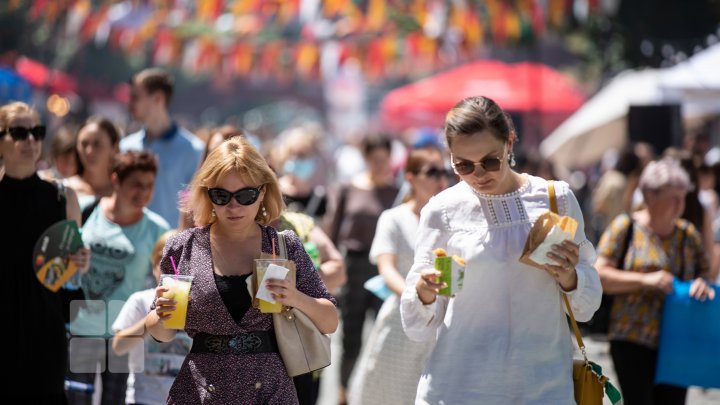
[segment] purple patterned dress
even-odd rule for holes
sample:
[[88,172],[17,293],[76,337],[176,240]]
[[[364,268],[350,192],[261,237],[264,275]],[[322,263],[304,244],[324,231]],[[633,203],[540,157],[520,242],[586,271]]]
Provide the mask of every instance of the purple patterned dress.
[[[220,354],[208,353],[189,353],[185,360],[170,391],[167,404],[297,404],[298,400],[292,379],[288,376],[280,355],[276,353]],[[273,327],[272,316],[251,308],[245,313],[240,324],[236,323],[223,302],[215,283],[211,254],[209,226],[188,229],[168,240],[161,263],[161,271],[166,274],[173,274],[173,269],[169,258],[173,256],[180,274],[194,275],[188,307],[185,331],[192,337],[199,332],[217,335],[231,335],[255,331],[270,331]],[[337,304],[325,287],[298,237],[290,231],[285,231],[288,258],[295,261],[297,269],[297,289],[307,295],[316,298],[325,298]],[[278,245],[276,229],[262,226],[262,252],[271,253],[273,238]]]

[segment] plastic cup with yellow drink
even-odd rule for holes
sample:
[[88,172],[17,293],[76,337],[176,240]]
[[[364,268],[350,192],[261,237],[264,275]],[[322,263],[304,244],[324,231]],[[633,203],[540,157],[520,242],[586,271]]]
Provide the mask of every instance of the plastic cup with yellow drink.
[[445,250],[441,248],[438,248],[433,251],[436,256],[434,264],[435,269],[441,273],[438,282],[442,284],[443,282],[446,286],[439,291],[438,295],[453,296],[459,292],[462,288],[464,279],[465,265],[465,260],[458,256],[449,256]]
[[172,329],[183,330],[185,326],[190,289],[192,284],[193,276],[189,275],[162,274],[161,279],[161,285],[169,289],[163,294],[163,298],[172,299],[176,301],[175,310],[169,311],[170,317],[163,321],[163,327],[166,329]]
[[[255,287],[258,292],[265,289],[264,282],[265,273],[271,265],[288,268],[290,260],[284,259],[276,259],[268,258],[266,259],[255,259],[257,284]],[[263,299],[258,296],[258,310],[262,313],[280,313],[283,307],[282,303],[277,301],[271,302],[267,300]],[[270,293],[265,296],[269,298]]]

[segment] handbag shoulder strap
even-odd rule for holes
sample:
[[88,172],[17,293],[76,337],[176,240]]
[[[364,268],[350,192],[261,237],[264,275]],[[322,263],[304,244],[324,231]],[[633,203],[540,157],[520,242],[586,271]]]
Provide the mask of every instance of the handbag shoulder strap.
[[[575,335],[578,345],[582,352],[585,357],[585,346],[583,341],[582,336],[576,321],[568,299],[566,294],[561,292],[561,295],[571,321],[571,325]],[[551,211],[557,214],[559,214],[558,210],[556,192],[555,193],[554,181],[548,181],[548,191]]]
[[[681,259],[681,270],[679,278],[680,282],[685,280],[685,271],[686,273],[685,264],[685,255],[684,251],[688,232],[689,223],[686,223],[684,227],[681,227],[682,235],[678,251],[679,251]],[[697,275],[692,275],[693,278]]]
[[279,252],[279,258],[283,259],[287,259],[288,258],[287,251],[287,247],[286,243],[285,236],[282,232],[277,232],[278,242],[279,248],[278,246]]
[[634,237],[634,220],[630,214],[630,220],[626,234],[623,244],[621,254],[617,266],[618,269],[624,269],[625,265],[626,257]]

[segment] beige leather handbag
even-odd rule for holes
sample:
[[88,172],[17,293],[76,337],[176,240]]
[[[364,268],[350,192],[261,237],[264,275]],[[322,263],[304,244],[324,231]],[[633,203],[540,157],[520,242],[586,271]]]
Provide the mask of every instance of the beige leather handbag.
[[[273,314],[273,323],[279,351],[288,373],[292,377],[311,372],[329,366],[331,362],[330,337],[320,332],[309,317],[296,308],[284,307],[282,312]],[[287,251],[286,242],[283,234],[278,231],[279,249],[279,257],[287,260]],[[293,265],[290,273],[291,281],[295,282],[295,266]]]

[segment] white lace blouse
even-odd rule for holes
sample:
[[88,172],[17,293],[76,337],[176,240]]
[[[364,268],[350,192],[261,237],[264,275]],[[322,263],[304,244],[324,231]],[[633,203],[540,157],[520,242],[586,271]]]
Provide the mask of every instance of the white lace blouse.
[[[561,298],[561,289],[553,277],[543,271],[518,262],[531,226],[539,216],[549,210],[547,180],[524,174],[526,180],[521,188],[510,194],[497,196],[479,194],[463,181],[437,195],[422,210],[416,245],[414,264],[407,278],[407,287],[401,298],[401,312],[404,329],[411,339],[421,341],[437,337],[438,341],[427,363],[418,387],[417,404],[573,404],[572,361],[573,348]],[[577,267],[578,283],[576,289],[567,293],[577,321],[588,321],[599,306],[602,292],[598,274],[593,267],[596,252],[583,233],[584,223],[578,202],[566,183],[557,181],[556,186],[559,214],[573,216],[580,224],[574,241],[580,245],[580,261]],[[417,297],[415,285],[421,271],[434,267],[433,248],[444,247],[449,254],[463,257],[467,261],[463,290],[453,298],[439,296],[433,304],[424,306]]]

